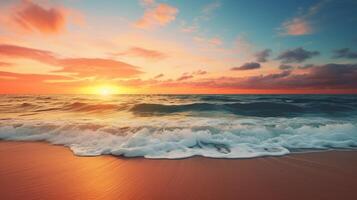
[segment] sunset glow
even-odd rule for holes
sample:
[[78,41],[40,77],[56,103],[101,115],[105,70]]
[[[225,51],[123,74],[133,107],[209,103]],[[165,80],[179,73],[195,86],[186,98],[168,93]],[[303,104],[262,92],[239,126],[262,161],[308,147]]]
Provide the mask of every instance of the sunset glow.
[[125,200],[160,199],[178,200],[195,199],[229,200],[242,199],[306,200],[315,199],[357,199],[357,68],[357,0],[134,0],[0,0],[0,200],[25,199],[121,199]]
[[92,86],[80,88],[81,89],[77,92],[83,94],[94,94],[98,95],[107,96],[117,94],[123,94],[125,90],[117,86],[113,85],[98,85],[96,86]]
[[[243,2],[226,0],[196,1],[188,3],[174,0],[166,1],[155,0],[121,1],[79,1],[16,0],[0,2],[0,92],[4,94],[71,94],[86,93],[97,94],[138,93],[155,94],[159,93],[210,94],[239,94],[253,93],[258,94],[275,93],[357,93],[356,33],[355,22],[357,7],[354,1],[332,1],[318,0],[295,2],[280,1],[267,7],[256,1]],[[337,12],[336,8],[344,8],[346,12]],[[347,19],[336,22],[331,19]],[[99,89],[103,83],[108,86]]]

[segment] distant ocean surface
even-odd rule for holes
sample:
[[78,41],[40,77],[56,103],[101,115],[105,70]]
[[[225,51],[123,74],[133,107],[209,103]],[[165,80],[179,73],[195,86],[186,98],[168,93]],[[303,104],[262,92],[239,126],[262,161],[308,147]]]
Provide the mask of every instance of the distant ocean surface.
[[113,155],[129,157],[142,156],[148,158],[184,158],[194,156],[201,156],[219,158],[247,158],[263,156],[277,156],[299,151],[300,152],[316,150],[343,149],[353,149],[357,147],[357,95],[351,95],[115,95],[111,96],[75,95],[0,95],[0,139],[15,141],[44,141],[54,144],[68,146],[76,155],[85,156]]

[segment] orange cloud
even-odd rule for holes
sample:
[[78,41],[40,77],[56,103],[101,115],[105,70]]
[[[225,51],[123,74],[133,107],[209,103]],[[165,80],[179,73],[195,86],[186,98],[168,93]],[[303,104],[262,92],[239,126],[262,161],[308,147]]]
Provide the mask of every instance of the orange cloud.
[[74,83],[71,82],[70,84],[66,83],[50,83],[50,81],[55,80],[57,81],[60,80],[64,82],[67,81],[73,81],[74,79],[64,76],[59,75],[43,74],[28,74],[16,73],[0,71],[0,94],[34,94],[43,93],[47,94],[52,93],[59,93],[59,91],[62,93],[73,93],[73,89]]
[[0,56],[4,56],[12,58],[22,58],[34,60],[55,66],[63,67],[62,69],[54,72],[64,72],[71,73],[82,78],[88,77],[107,78],[116,78],[129,77],[137,75],[143,73],[137,69],[138,67],[122,62],[116,60],[97,58],[59,58],[55,56],[55,54],[49,51],[45,51],[36,49],[23,47],[12,45],[0,45]]
[[62,8],[45,8],[35,3],[30,0],[23,0],[20,4],[15,6],[12,11],[11,20],[14,24],[26,31],[37,31],[46,34],[52,34],[60,32],[65,29],[66,19],[66,11]]
[[148,49],[143,48],[139,47],[133,47],[124,52],[116,54],[114,55],[124,55],[131,56],[142,57],[148,59],[154,60],[163,59],[167,57],[167,55],[166,54],[159,51]]
[[10,66],[13,64],[6,62],[1,62],[0,60],[0,67],[5,67]]
[[0,71],[0,79],[17,80],[33,82],[39,82],[51,80],[71,80],[71,78],[69,77],[59,75],[41,74],[28,74],[14,73],[10,72]]
[[[174,20],[175,20],[176,16],[178,13],[178,9],[167,4],[162,3],[152,7],[148,8],[145,12],[142,18],[135,22],[135,27],[143,29],[146,29],[151,28],[157,26],[163,26],[169,23]],[[150,5],[154,3],[153,1]]]
[[65,72],[72,73],[80,77],[86,77],[109,78],[118,78],[129,77],[137,75],[141,73],[136,67],[119,61],[107,59],[95,58],[73,58],[69,59],[65,59],[59,60],[59,65],[64,68],[55,72]]
[[0,56],[3,56],[17,58],[23,58],[35,60],[40,62],[49,63],[54,63],[56,59],[53,53],[48,51],[46,51],[30,48],[12,45],[4,44],[0,44]]

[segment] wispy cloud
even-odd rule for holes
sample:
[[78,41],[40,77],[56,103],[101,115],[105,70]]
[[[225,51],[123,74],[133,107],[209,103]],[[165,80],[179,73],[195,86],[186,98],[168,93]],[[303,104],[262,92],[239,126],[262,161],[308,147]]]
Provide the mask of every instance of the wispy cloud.
[[193,38],[196,42],[210,46],[218,46],[222,45],[223,42],[221,38],[217,37],[210,38],[206,38],[197,36]]
[[177,79],[177,81],[181,81],[191,79],[195,77],[192,75],[183,75]]
[[279,66],[279,69],[282,70],[293,70],[294,68],[294,67],[290,65],[283,64]]
[[176,79],[176,81],[182,81],[192,79],[196,77],[201,76],[207,74],[207,71],[203,70],[199,70],[191,72],[186,72],[182,74],[179,78]]
[[164,59],[168,57],[165,53],[155,50],[138,47],[133,47],[123,52],[117,53],[113,55],[125,56],[129,56],[140,57],[151,60],[155,60],[153,61]]
[[164,74],[160,73],[162,74],[159,74],[153,77],[153,79],[158,79],[164,77]]
[[265,49],[261,51],[255,53],[256,61],[259,62],[267,62],[270,55],[272,51],[271,49]]
[[207,71],[203,70],[198,70],[193,72],[192,71],[192,75],[204,75],[208,73]]
[[357,51],[352,51],[351,49],[347,48],[341,48],[343,49],[338,49],[333,52],[334,53],[333,58],[342,58],[353,59],[357,59]]
[[[206,20],[210,19],[215,10],[216,10],[221,7],[221,3],[219,1],[216,1],[212,2],[208,4],[207,4],[203,7],[201,11],[201,15],[197,18],[205,20]],[[197,20],[199,19],[195,19]]]
[[234,67],[230,69],[233,71],[249,70],[258,69],[262,66],[258,63],[254,62],[249,62],[247,63],[246,63],[242,65],[239,67]]
[[216,10],[220,8],[221,6],[221,2],[219,1],[213,1],[203,6],[198,15],[193,19],[191,23],[182,22],[181,32],[191,33],[198,32],[200,27],[200,23],[203,21],[207,21],[212,18],[212,16]]

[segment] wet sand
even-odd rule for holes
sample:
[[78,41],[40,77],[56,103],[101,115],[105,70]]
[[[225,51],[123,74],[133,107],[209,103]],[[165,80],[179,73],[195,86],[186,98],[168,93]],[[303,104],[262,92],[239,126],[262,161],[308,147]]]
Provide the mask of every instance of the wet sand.
[[152,160],[140,158],[119,158],[110,156],[90,157],[75,157],[70,150],[61,146],[55,146],[43,143],[7,142],[1,141],[0,146],[0,198],[5,200],[12,199],[181,199],[287,199],[291,200],[298,199],[357,199],[357,151],[333,151],[329,152],[296,154],[280,157],[269,157],[249,159],[237,159],[231,160],[202,158],[198,157],[178,160]]

